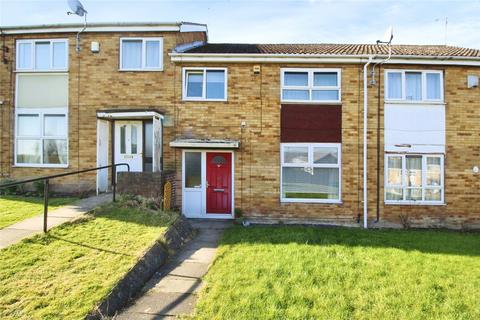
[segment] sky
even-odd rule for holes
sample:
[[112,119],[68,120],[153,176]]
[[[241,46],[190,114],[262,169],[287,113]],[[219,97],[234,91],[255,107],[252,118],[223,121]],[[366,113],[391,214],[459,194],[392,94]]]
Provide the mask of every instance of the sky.
[[[269,0],[129,0],[80,0],[88,12],[88,21],[93,22],[165,22],[188,21],[208,24],[210,42],[268,43],[373,43],[382,37],[389,26],[393,26],[394,34],[393,44],[444,44],[453,45],[480,49],[480,0],[462,1],[399,1]],[[68,10],[67,0],[0,0],[0,26],[69,23],[83,23],[82,17],[65,15]],[[448,19],[447,29],[444,19]]]

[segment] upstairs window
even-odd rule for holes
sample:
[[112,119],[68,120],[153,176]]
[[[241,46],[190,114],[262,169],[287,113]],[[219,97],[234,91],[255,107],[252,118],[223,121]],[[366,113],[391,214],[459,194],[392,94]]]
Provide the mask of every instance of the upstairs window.
[[185,68],[183,75],[183,100],[223,101],[227,101],[227,69],[223,68]]
[[281,98],[282,102],[316,102],[320,103],[329,102],[341,102],[341,81],[340,77],[341,71],[338,69],[282,69],[281,74]]
[[385,92],[386,100],[393,100],[415,102],[428,102],[430,101],[439,102],[443,101],[443,73],[440,71],[427,71],[393,70],[388,70],[386,73],[386,88]]
[[16,67],[17,71],[64,71],[68,70],[68,40],[64,39],[57,39],[51,40],[47,39],[41,40],[18,40],[17,42]]
[[127,71],[159,71],[163,70],[163,38],[121,38],[120,61],[120,70]]

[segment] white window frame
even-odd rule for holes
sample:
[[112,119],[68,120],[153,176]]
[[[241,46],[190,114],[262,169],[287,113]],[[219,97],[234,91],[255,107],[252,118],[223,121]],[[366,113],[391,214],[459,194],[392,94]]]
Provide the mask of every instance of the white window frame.
[[[163,71],[163,37],[120,37],[119,60],[119,71]],[[140,68],[125,68],[122,66],[123,58],[123,41],[142,41],[142,59]],[[153,67],[146,67],[146,41],[159,41],[159,67],[151,68]]]
[[[342,154],[342,143],[281,143],[280,150],[280,201],[284,203],[315,203],[338,204],[342,203]],[[304,168],[308,167],[312,169],[315,168],[338,168],[339,172],[339,195],[338,199],[315,199],[293,198],[283,198],[283,167],[291,167]],[[313,164],[313,151],[315,147],[335,147],[338,151],[338,164]],[[289,163],[285,163],[284,158],[284,149],[287,147],[308,147],[308,160],[306,165]]]
[[[394,153],[385,154],[384,164],[384,200],[385,204],[414,205],[445,205],[444,198],[445,186],[444,179],[445,171],[444,162],[444,154],[438,154]],[[406,156],[422,156],[422,200],[406,200],[407,181],[406,172]],[[436,187],[426,185],[427,159],[429,157],[440,158],[441,172],[441,185]],[[388,185],[388,159],[391,157],[402,157],[402,185]],[[402,188],[403,192],[403,200],[387,200],[387,188]],[[441,198],[439,201],[425,200],[425,190],[430,189],[438,189],[441,188]]]
[[[281,102],[296,103],[323,104],[337,104],[341,103],[341,85],[342,81],[340,68],[281,68],[281,75],[280,98]],[[308,72],[308,86],[286,86],[284,83],[284,76],[286,72]],[[314,73],[330,73],[335,71],[337,74],[337,86],[314,86]],[[312,90],[322,90],[326,91],[329,90],[338,90],[338,100],[312,100]],[[283,89],[290,90],[309,90],[309,100],[291,100],[283,98]]]
[[[26,40],[16,40],[16,72],[63,72],[68,71],[69,67],[69,44],[68,39],[30,39]],[[37,69],[35,65],[36,49],[35,44],[38,42],[50,42],[50,68],[44,69]],[[65,43],[66,47],[65,54],[66,64],[65,68],[53,68],[53,58],[54,60],[53,51],[53,43]],[[31,55],[30,60],[31,68],[19,68],[19,48],[20,44],[31,44]]]
[[[67,168],[69,165],[69,123],[68,108],[15,108],[15,132],[14,159],[14,163],[16,167],[28,167],[51,168]],[[66,140],[67,150],[67,164],[44,164],[43,147],[44,140],[51,140]],[[21,163],[17,162],[17,140],[41,140],[41,163]],[[22,115],[38,115],[40,123],[40,136],[18,136],[18,117]],[[65,115],[66,135],[64,136],[45,136],[45,130],[44,125],[45,115]]]
[[[384,76],[384,85],[385,89],[384,98],[386,102],[395,103],[395,102],[416,104],[421,103],[444,103],[444,75],[443,71],[439,70],[425,70],[403,69],[386,69]],[[422,100],[406,100],[406,79],[405,74],[410,72],[421,73],[422,79]],[[402,91],[402,99],[390,99],[388,96],[389,89],[388,84],[388,73],[401,73]],[[429,74],[440,74],[440,99],[427,99],[427,84],[426,75]]]
[[[227,98],[228,88],[228,72],[227,68],[223,67],[185,67],[182,71],[182,99],[185,101],[227,101],[228,97]],[[207,80],[206,82],[207,71],[224,71],[225,78],[224,93],[224,99],[218,99],[206,98],[206,92]],[[203,72],[202,91],[202,97],[187,97],[187,92],[188,86],[187,75],[190,72],[194,73],[196,72],[198,73]]]

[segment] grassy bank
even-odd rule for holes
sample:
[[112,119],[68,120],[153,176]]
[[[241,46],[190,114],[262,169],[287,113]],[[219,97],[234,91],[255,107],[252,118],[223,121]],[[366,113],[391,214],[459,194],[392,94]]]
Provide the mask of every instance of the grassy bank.
[[257,227],[245,228],[237,227],[226,231],[214,263],[206,277],[206,286],[202,292],[197,306],[195,318],[202,319],[416,319],[480,319],[480,234],[468,234],[440,231],[417,231],[367,230],[338,228],[280,227]]
[[111,289],[120,278],[133,266],[140,256],[166,229],[175,217],[170,214],[148,212],[136,209],[109,206],[86,218],[54,228],[46,235],[39,235],[0,251],[0,319],[82,319]]

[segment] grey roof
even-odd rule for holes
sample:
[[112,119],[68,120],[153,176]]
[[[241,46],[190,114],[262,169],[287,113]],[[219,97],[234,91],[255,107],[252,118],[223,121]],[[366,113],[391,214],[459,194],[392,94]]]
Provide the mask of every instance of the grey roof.
[[[388,46],[384,45],[368,44],[250,44],[228,43],[209,43],[187,50],[183,53],[202,54],[281,54],[304,55],[361,55],[380,54],[384,55],[388,54]],[[457,57],[480,57],[480,50],[476,49],[441,45],[392,45],[392,56],[420,56]]]

